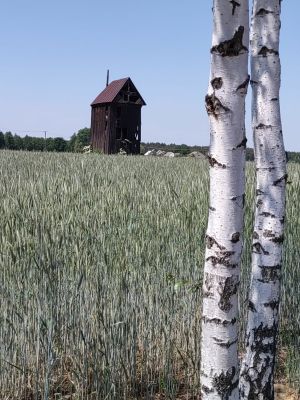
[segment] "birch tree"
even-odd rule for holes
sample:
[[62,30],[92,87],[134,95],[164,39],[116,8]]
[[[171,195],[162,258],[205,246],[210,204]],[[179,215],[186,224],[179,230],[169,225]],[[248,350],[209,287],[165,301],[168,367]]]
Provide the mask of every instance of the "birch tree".
[[276,340],[278,329],[278,313],[280,290],[280,279],[282,259],[282,248],[285,211],[286,159],[282,135],[279,101],[280,75],[279,42],[281,1],[277,0],[254,0],[251,27],[251,82],[253,91],[252,112],[252,117],[255,151],[255,159],[257,175],[255,223],[254,227],[252,257],[252,277],[250,289],[247,333],[246,338],[246,353],[242,364],[240,389],[241,399],[270,400],[274,399],[273,378],[275,358]]
[[246,143],[244,118],[245,114],[245,100],[249,79],[247,67],[248,60],[249,23],[248,18],[248,0],[213,0],[213,32],[211,54],[211,67],[209,87],[206,99],[206,107],[210,121],[211,142],[209,158],[210,168],[210,203],[207,233],[203,288],[201,379],[202,399],[238,399],[238,384],[239,376],[237,346],[238,334],[237,330],[238,316],[238,290],[240,277],[240,261],[242,249],[245,182],[245,149]]

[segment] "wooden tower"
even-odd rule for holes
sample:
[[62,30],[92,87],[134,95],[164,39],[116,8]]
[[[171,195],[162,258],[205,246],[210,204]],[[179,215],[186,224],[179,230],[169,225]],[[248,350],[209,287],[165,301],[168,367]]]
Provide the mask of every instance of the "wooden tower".
[[122,150],[129,154],[140,154],[141,130],[141,108],[146,104],[130,78],[124,78],[107,83],[106,87],[91,104],[91,143],[93,150],[98,150],[106,154],[111,154],[118,153]]

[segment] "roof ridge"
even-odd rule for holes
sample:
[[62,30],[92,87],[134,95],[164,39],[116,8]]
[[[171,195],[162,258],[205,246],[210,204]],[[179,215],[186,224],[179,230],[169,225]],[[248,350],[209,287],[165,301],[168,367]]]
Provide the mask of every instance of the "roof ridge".
[[[136,87],[135,86],[130,77],[126,77],[111,81],[105,88],[96,98],[91,104],[91,106],[99,104],[108,103],[112,103],[115,99],[126,83],[128,81],[130,81],[133,86]],[[145,103],[140,94],[139,94],[144,103]]]

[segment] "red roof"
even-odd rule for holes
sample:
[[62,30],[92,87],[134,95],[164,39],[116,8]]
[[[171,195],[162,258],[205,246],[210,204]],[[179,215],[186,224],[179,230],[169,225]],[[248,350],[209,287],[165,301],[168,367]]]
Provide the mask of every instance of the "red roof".
[[91,104],[91,106],[98,104],[109,103],[113,102],[114,100],[127,82],[131,81],[129,77],[121,79],[112,81],[96,98]]

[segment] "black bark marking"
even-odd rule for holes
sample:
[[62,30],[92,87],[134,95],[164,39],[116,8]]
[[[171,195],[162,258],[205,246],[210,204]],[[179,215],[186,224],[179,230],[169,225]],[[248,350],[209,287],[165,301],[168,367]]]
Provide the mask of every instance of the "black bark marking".
[[223,81],[221,77],[217,77],[212,80],[211,79],[211,84],[214,90],[219,90],[223,85]]
[[[276,169],[275,167],[269,167],[267,168],[256,168],[256,171],[259,171],[263,170],[271,172],[272,171]],[[260,147],[263,147],[263,144],[260,144]]]
[[256,191],[256,196],[262,195],[265,194],[262,190],[258,189]]
[[262,245],[258,242],[257,242],[252,245],[253,251],[255,253],[259,254],[263,253],[265,255],[269,255],[269,252],[264,249]]
[[[269,375],[268,380],[264,385],[263,390],[262,388],[262,393],[265,399],[274,399],[274,361],[274,357],[271,358],[273,359],[269,361],[268,366],[272,361],[272,373]],[[274,353],[276,350],[277,349],[274,349]]]
[[212,211],[216,211],[216,208],[210,206],[209,209]]
[[213,298],[214,296],[212,292],[206,291],[204,290],[202,294],[203,296],[203,298]]
[[280,219],[280,223],[283,224],[284,224],[285,220],[285,216],[284,216]]
[[[253,360],[253,365],[242,372],[241,377],[242,375],[249,385],[249,391],[247,397],[248,400],[257,400],[259,395],[261,395],[261,398],[267,400],[274,400],[273,383],[274,360],[275,358],[272,353],[273,351],[275,355],[275,343],[264,345],[260,342],[257,349],[255,349],[255,354]],[[263,359],[260,356],[261,352],[266,352],[270,354]],[[267,376],[265,375],[271,365],[271,372]],[[244,395],[241,391],[241,395],[245,396]]]
[[206,272],[204,282],[204,286],[205,288],[203,292],[203,296],[206,298],[213,298],[214,296],[213,290],[212,290],[214,287],[214,275],[207,273]]
[[249,301],[248,305],[248,309],[252,311],[253,312],[257,312],[257,311],[253,302],[251,301]]
[[223,311],[225,312],[229,311],[232,307],[231,301],[231,297],[237,293],[239,284],[238,278],[235,276],[231,276],[233,277],[227,277],[226,279],[219,283],[218,290],[219,295],[220,293],[220,299],[218,303],[219,308]]
[[276,218],[276,216],[275,215],[268,212],[263,212],[258,215],[260,216],[268,217],[272,218]]
[[244,28],[243,26],[239,26],[238,30],[235,32],[233,38],[229,40],[224,41],[217,45],[212,47],[211,52],[211,53],[215,53],[219,54],[223,57],[234,57],[240,55],[243,51],[248,51],[247,47],[244,46],[242,42],[243,40]]
[[266,339],[270,339],[274,338],[277,332],[277,327],[275,324],[275,322],[270,328],[268,325],[264,325],[262,321],[261,323],[258,327],[253,329],[254,337],[254,345],[255,345],[260,341],[262,341]]
[[245,201],[246,197],[245,192],[244,194],[240,196],[236,196],[231,198],[232,201],[236,201],[240,198],[242,198],[242,207],[243,209],[245,205]]
[[259,235],[255,230],[253,233],[253,239],[258,240],[259,239]]
[[229,325],[233,325],[237,322],[236,318],[233,318],[233,319],[229,321],[230,320],[222,320],[218,318],[209,318],[204,316],[200,319],[202,319],[204,323],[210,323],[218,325],[227,326]]
[[274,237],[270,240],[273,242],[277,244],[282,244],[284,241],[284,235],[280,235],[279,237]]
[[226,250],[226,248],[218,243],[214,238],[208,235],[206,235],[206,245],[208,249],[210,249],[215,245],[221,250]]
[[272,128],[272,125],[266,125],[262,123],[261,123],[254,128],[256,129],[265,129]]
[[272,98],[271,101],[278,101],[278,98]]
[[[274,339],[276,335],[277,331],[277,324],[274,322],[272,326],[264,325],[262,321],[258,327],[253,329],[253,336],[254,342],[252,346],[255,348],[258,346],[265,346],[262,342],[267,339]],[[267,346],[273,345],[274,347],[274,343],[268,343]]]
[[285,175],[278,179],[273,182],[273,186],[276,186],[282,182],[287,182],[288,176],[288,174],[285,174]]
[[250,80],[250,85],[253,86],[259,83],[258,81]]
[[270,11],[263,8],[261,8],[256,14],[256,16],[263,16],[267,15],[271,13],[273,13],[273,11]]
[[215,256],[211,256],[206,258],[207,263],[208,262],[210,261],[214,267],[215,266],[218,265],[216,264],[222,265],[228,268],[235,268],[239,265],[231,263],[230,258],[236,252],[230,251],[221,252],[223,251],[219,252],[221,253],[219,257]]
[[240,232],[236,232],[232,234],[231,238],[231,242],[233,243],[237,243],[240,239]]
[[248,75],[247,79],[237,87],[236,91],[243,90],[244,94],[245,92],[246,94],[247,90],[249,83],[250,79],[250,75]]
[[215,375],[213,379],[213,386],[219,395],[221,396],[222,400],[227,400],[231,397],[230,396],[234,389],[238,388],[238,380],[234,380],[236,374],[236,370],[234,366],[228,370],[229,371],[223,372],[219,375]]
[[[251,379],[249,375],[245,375],[249,373],[250,368],[245,372],[241,375],[245,377],[243,378],[248,381],[249,385],[249,391],[247,397],[248,400],[256,400],[258,399],[258,395],[262,395],[262,399],[270,400],[274,400],[273,385],[274,384],[269,381],[273,381],[271,377],[269,376],[268,380],[266,383],[266,387],[262,388],[262,382],[266,368],[264,368],[261,372],[257,372],[257,378],[252,380]],[[240,392],[244,399],[245,394],[244,391]],[[267,364],[268,366],[270,362],[268,357]]]
[[236,2],[238,1],[232,0],[230,2],[232,5],[232,15],[236,14],[235,13],[236,8],[239,7],[240,7],[240,3]]
[[245,339],[245,346],[248,347],[249,347],[251,334],[249,331],[247,334],[246,332]]
[[258,54],[259,55],[260,55],[264,57],[268,57],[266,56],[270,54],[279,55],[278,51],[277,51],[273,49],[269,49],[268,47],[264,46],[260,49],[260,50]]
[[214,392],[214,389],[211,389],[204,385],[202,385],[201,388],[204,393],[207,394]]
[[229,108],[228,108],[222,104],[220,100],[213,94],[211,95],[206,95],[205,99],[206,109],[208,114],[212,114],[217,120],[218,118],[218,117],[222,112],[225,113],[229,112],[230,111]]
[[261,279],[258,279],[259,282],[264,283],[276,282],[279,278],[280,280],[280,273],[281,265],[276,265],[274,266],[259,266],[259,267],[261,270]]
[[211,167],[216,167],[214,166],[221,167],[222,169],[226,169],[226,165],[219,162],[214,158],[210,155],[208,154],[207,156],[209,163]]
[[261,199],[259,199],[256,204],[257,209],[258,208],[262,206],[263,204],[263,200]]
[[240,148],[246,148],[247,138],[245,137],[233,150]]
[[200,370],[200,375],[208,378],[210,376],[204,372],[204,370]]
[[235,340],[231,341],[224,342],[224,341],[215,337],[213,337],[213,339],[218,346],[228,348],[232,346],[233,344],[237,343],[238,339],[237,337]]
[[274,300],[268,303],[264,303],[265,308],[266,307],[270,307],[273,310],[277,309],[276,310],[279,308],[279,301],[274,301]]
[[266,230],[263,232],[263,236],[266,238],[274,238],[275,236],[275,234],[270,230]]

